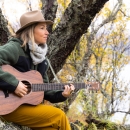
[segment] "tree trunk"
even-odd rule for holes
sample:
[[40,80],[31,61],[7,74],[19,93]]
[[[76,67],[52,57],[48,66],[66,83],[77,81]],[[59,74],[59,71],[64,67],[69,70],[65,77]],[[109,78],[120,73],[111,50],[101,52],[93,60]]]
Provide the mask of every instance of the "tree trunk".
[[[56,15],[58,4],[56,0],[41,0],[42,2],[42,6],[43,4],[42,8],[42,12],[46,20],[49,20],[54,21],[54,20],[56,17]],[[48,27],[48,30],[50,34],[52,31],[52,25]]]
[[2,14],[1,8],[0,10],[0,45],[1,45],[5,44],[8,40],[9,35],[10,35],[9,31],[7,27],[8,23],[7,21]]
[[[52,67],[54,68],[56,74],[62,68],[67,58],[73,50],[75,46],[78,42],[83,34],[86,33],[86,32],[94,17],[100,10],[103,6],[108,0],[72,0],[68,7],[65,11],[61,19],[61,20],[57,26],[51,34],[48,41],[49,51],[48,55],[47,55],[51,62]],[[53,77],[52,73],[50,71],[49,73],[49,78],[52,79]]]

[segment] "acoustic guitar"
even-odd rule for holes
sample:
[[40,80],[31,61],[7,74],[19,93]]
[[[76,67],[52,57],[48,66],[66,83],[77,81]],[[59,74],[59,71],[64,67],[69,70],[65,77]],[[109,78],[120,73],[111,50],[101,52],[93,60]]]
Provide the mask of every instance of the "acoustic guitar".
[[[21,81],[28,86],[27,89],[28,89],[28,93],[24,97],[20,97],[13,93],[8,93],[8,96],[5,96],[4,92],[1,89],[0,92],[0,115],[3,115],[8,114],[12,112],[17,109],[20,105],[25,104],[36,105],[40,104],[43,100],[44,96],[44,91],[47,90],[62,90],[64,89],[64,85],[68,84],[66,83],[43,83],[43,80],[41,75],[38,71],[34,70],[33,70],[26,72],[20,72],[11,66],[9,65],[5,65],[1,66],[3,71],[7,72],[13,75],[20,81]],[[90,90],[99,90],[99,86],[100,87],[98,82],[90,82],[88,83],[73,83],[76,89],[88,88]]]

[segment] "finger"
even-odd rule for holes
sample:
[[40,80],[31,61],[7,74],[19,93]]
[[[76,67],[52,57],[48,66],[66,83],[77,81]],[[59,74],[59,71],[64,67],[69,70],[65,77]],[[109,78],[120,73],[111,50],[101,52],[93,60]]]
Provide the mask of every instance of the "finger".
[[16,94],[20,97],[24,97],[24,94],[20,93]]
[[70,94],[74,93],[74,90],[72,90],[71,89]]
[[70,89],[74,91],[75,89],[74,85],[72,84],[70,84]]
[[27,85],[23,86],[26,88],[24,89],[28,89],[28,86]]
[[70,89],[69,85],[65,85],[65,90],[68,90],[66,91],[70,90]]
[[22,97],[26,96],[22,93],[19,95]]
[[27,89],[28,86],[24,84],[24,85]]
[[23,91],[27,93],[28,91],[28,89],[27,88],[23,88]]
[[27,92],[28,90],[26,84],[23,89],[23,90]]
[[20,92],[24,95],[26,95],[28,93],[25,91]]

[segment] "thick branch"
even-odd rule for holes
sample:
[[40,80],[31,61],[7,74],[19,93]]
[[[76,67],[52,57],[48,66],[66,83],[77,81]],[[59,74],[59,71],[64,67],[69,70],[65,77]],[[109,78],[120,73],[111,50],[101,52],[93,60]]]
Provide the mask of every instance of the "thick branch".
[[0,45],[5,44],[8,40],[8,36],[9,38],[10,33],[7,27],[8,23],[6,19],[4,17],[0,8]]
[[[51,35],[48,42],[49,46],[49,51],[48,58],[49,58],[56,73],[61,69],[64,64],[66,59],[70,54],[73,50],[76,44],[84,33],[85,33],[96,13],[98,13],[103,6],[108,0],[73,0],[69,5],[64,14],[60,22],[56,28]],[[48,76],[52,79],[53,78],[52,74],[51,74]]]
[[[49,20],[54,21],[54,20],[56,17],[56,13],[58,5],[57,1],[55,0],[41,0],[42,2],[42,6],[43,4],[42,8],[42,12],[46,20]],[[48,30],[51,34],[52,30],[52,26],[49,26]]]

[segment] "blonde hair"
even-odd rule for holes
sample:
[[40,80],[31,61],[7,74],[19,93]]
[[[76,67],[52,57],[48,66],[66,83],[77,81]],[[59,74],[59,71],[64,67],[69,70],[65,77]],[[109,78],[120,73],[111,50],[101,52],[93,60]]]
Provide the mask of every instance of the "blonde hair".
[[20,38],[23,42],[22,47],[25,47],[26,49],[26,45],[30,40],[32,43],[34,48],[35,39],[34,41],[34,28],[36,27],[37,23],[33,24],[27,27],[23,30],[14,36],[17,38]]

